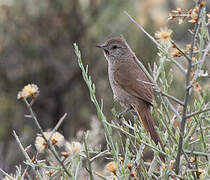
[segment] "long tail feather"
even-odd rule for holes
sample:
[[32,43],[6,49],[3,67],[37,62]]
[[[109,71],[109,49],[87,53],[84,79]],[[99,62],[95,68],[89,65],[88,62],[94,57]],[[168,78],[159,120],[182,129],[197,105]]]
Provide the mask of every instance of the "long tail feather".
[[[154,120],[151,113],[150,105],[144,102],[139,105],[134,107],[139,116],[140,119],[145,129],[150,135],[151,139],[156,143],[154,144],[158,144],[159,143],[163,151],[165,152],[163,143],[162,142],[160,139],[160,138],[155,128],[155,125]],[[160,154],[160,157],[163,162],[165,162],[165,158],[164,155]]]

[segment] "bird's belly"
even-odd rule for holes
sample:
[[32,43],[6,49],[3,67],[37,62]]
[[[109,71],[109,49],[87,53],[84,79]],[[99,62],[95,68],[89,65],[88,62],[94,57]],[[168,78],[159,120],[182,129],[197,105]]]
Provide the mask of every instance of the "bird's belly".
[[133,96],[132,98],[130,94],[129,94],[121,87],[114,82],[113,81],[111,82],[110,83],[113,93],[114,99],[120,103],[122,105],[128,107],[132,104],[134,103],[132,102],[134,98]]

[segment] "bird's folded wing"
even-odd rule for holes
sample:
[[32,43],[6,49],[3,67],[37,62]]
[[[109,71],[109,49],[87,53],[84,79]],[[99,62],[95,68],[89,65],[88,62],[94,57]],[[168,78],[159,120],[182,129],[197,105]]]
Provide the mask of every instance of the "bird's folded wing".
[[143,82],[149,82],[148,79],[145,74],[138,66],[135,62],[126,62],[119,65],[119,66],[113,74],[115,82],[119,85],[126,91],[130,94],[134,96],[151,104],[152,104],[153,99],[152,86]]

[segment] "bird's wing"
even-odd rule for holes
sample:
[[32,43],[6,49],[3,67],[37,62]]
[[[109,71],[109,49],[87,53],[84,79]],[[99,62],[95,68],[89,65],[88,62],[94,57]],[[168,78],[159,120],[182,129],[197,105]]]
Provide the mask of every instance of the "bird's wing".
[[126,91],[130,94],[134,96],[151,104],[152,104],[153,96],[152,89],[151,85],[147,84],[141,81],[149,82],[148,79],[145,74],[138,66],[135,62],[131,61],[132,62],[128,61],[130,62],[121,63],[113,74],[115,82],[119,85]]

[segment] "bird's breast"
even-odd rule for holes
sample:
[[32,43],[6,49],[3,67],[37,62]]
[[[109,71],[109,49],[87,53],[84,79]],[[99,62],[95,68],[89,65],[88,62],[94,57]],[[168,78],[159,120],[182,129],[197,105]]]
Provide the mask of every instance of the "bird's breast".
[[125,91],[114,79],[114,72],[115,72],[117,68],[109,65],[108,72],[110,85],[113,92],[113,96],[115,100],[119,102],[121,104],[125,106],[130,105],[131,103],[132,98],[130,94]]

